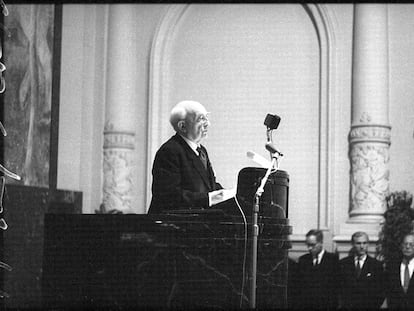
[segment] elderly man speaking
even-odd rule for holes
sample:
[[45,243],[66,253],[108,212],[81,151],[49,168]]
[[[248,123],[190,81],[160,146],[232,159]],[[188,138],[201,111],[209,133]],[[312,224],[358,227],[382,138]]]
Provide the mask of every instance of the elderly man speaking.
[[208,113],[203,105],[198,102],[186,100],[178,103],[171,111],[170,122],[176,134],[163,144],[157,152],[154,161],[152,171],[153,178],[152,191],[152,199],[148,213],[152,214],[179,209],[206,209],[227,199],[234,190],[225,190],[216,180],[206,149],[200,143],[207,135],[209,124]]

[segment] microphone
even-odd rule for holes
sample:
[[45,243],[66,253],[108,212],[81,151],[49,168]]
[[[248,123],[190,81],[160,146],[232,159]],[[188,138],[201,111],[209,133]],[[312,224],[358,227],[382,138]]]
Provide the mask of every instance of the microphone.
[[283,156],[283,152],[282,154],[271,142],[267,142],[265,146],[265,147],[269,152],[273,154],[277,153],[279,156]]
[[277,129],[281,120],[280,116],[268,114],[267,115],[264,121],[264,125],[266,125],[268,129],[273,130],[273,129]]

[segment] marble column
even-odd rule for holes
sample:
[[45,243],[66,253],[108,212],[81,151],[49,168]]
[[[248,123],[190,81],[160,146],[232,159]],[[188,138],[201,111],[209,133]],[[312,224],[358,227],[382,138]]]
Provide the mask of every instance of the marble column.
[[388,111],[389,91],[388,74],[388,53],[387,4],[355,4],[354,11],[354,30],[352,88],[352,123],[349,138],[349,153],[351,168],[351,205],[348,223],[379,223],[386,208],[385,198],[389,191],[389,153],[391,128],[389,124]]
[[137,72],[136,66],[137,60],[136,28],[135,23],[136,17],[134,13],[136,6],[132,5],[123,4],[119,5],[110,5],[109,9],[108,24],[106,93],[106,108],[105,113],[103,175],[103,204],[106,212],[113,211],[119,211],[125,213],[133,212],[133,194],[134,184],[133,179],[135,140],[135,127],[136,119],[135,115]]

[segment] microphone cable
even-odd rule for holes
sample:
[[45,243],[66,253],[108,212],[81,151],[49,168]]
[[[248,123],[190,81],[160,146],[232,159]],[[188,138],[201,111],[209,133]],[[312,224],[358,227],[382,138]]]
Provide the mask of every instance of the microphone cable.
[[243,273],[242,274],[242,283],[241,287],[240,298],[239,307],[242,308],[244,292],[245,283],[246,275],[246,269],[247,253],[248,231],[247,220],[245,214],[242,209],[239,203],[237,197],[237,193],[234,197],[236,203],[242,216],[244,224],[244,245],[243,260],[242,269]]
[[[236,205],[238,206],[240,213],[242,216],[244,224],[244,246],[243,263],[243,267],[241,293],[240,297],[239,308],[242,308],[244,292],[245,283],[246,275],[246,270],[247,252],[248,232],[247,220],[245,214],[242,209],[239,203],[237,197],[237,193],[234,198],[235,198]],[[279,170],[279,158],[276,158],[276,162],[275,165],[276,167],[271,170],[271,175]],[[255,204],[254,200],[252,204]]]

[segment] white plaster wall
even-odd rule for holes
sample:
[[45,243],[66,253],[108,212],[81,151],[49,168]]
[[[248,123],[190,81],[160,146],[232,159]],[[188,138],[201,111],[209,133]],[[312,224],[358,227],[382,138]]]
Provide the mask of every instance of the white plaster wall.
[[149,70],[150,65],[149,62],[153,39],[158,26],[169,5],[143,4],[139,4],[136,12],[137,16],[136,22],[137,26],[136,39],[139,44],[137,59],[137,67],[138,73],[137,82],[137,96],[138,98],[136,116],[136,157],[135,161],[136,165],[136,178],[134,182],[136,183],[136,199],[135,204],[137,213],[145,214],[148,207],[146,202],[148,201],[147,194],[150,190],[151,183],[147,178],[147,170],[148,166],[152,166],[152,161],[147,160],[148,130],[148,124]]
[[105,49],[105,35],[102,31],[105,27],[106,6],[86,5],[63,5],[62,36],[62,48],[60,102],[58,161],[58,188],[83,191],[83,212],[89,213],[98,208],[101,201],[102,185],[102,124],[104,109],[104,105]]
[[[334,235],[340,234],[340,225],[344,223],[348,219],[348,215],[350,196],[350,179],[349,175],[350,169],[350,164],[348,156],[348,135],[350,130],[351,120],[351,108],[352,40],[353,4],[328,4],[324,6],[328,9],[334,31],[331,49],[334,54],[332,58],[334,78],[333,76],[332,103],[331,101],[333,133],[331,135],[330,145],[333,152],[331,155],[331,167],[329,181],[333,190],[331,194],[329,207],[331,217],[329,222],[331,230]],[[328,234],[327,244],[330,248],[332,245],[329,240],[333,236]]]
[[[61,83],[59,109],[59,134],[58,157],[58,166],[57,187],[75,190],[80,190],[80,153],[81,133],[80,118],[82,110],[80,105],[70,105],[74,102],[81,102],[81,95],[79,91],[83,88],[81,79],[77,78],[82,76],[83,66],[73,66],[73,64],[83,64],[83,43],[84,29],[80,27],[83,23],[85,7],[81,7],[65,6],[62,12],[62,23],[61,72]],[[71,38],[72,40],[66,39]]]
[[391,135],[390,158],[390,191],[396,191],[407,190],[414,194],[414,99],[414,4],[389,4],[389,55],[390,65],[389,70],[390,92],[389,96],[390,100],[390,107],[389,111],[390,115]]
[[[212,124],[206,144],[218,178],[225,187],[232,187],[236,182],[237,174],[244,166],[258,166],[246,158],[246,151],[251,150],[267,158],[268,154],[264,147],[266,140],[266,127],[262,124],[267,113],[278,114],[282,119],[279,127],[274,133],[274,142],[285,155],[280,164],[281,169],[288,171],[290,178],[290,218],[296,232],[301,233],[317,225],[318,196],[319,116],[318,104],[319,80],[319,65],[317,37],[310,19],[301,5],[222,5],[210,4],[190,6],[176,31],[170,59],[169,95],[168,102],[171,106],[180,100],[189,98],[201,101],[211,113],[210,119]],[[166,115],[165,126],[169,126]]]
[[104,117],[105,98],[104,94],[106,73],[106,30],[104,26],[107,22],[107,6],[89,6],[86,10],[84,19],[85,35],[83,44],[85,48],[85,57],[83,61],[82,87],[83,87],[81,104],[82,108],[82,129],[81,162],[80,182],[81,188],[84,193],[83,208],[83,213],[93,213],[99,206],[101,202],[102,190],[102,147],[103,143],[102,130]]
[[[105,93],[106,81],[108,12],[110,5],[63,4],[63,11],[61,83],[58,162],[58,188],[83,191],[83,213],[94,213],[102,202],[102,179],[103,135],[105,111]],[[136,185],[133,205],[137,213],[145,213],[146,192],[147,188],[146,169],[148,164],[146,159],[148,90],[148,73],[150,48],[156,27],[167,6],[161,5],[140,4],[136,6],[137,22],[136,39],[139,45],[137,59],[137,96],[138,100],[135,119],[136,129],[136,152],[134,181]]]
[[[296,235],[300,236],[316,224],[315,180],[311,177],[317,174],[315,141],[317,117],[314,104],[317,99],[318,60],[316,34],[308,16],[300,5],[289,4],[277,5],[200,5],[191,6],[175,32],[171,68],[171,86],[168,90],[169,106],[183,98],[195,98],[204,103],[211,112],[212,127],[206,144],[219,178],[225,186],[232,186],[239,169],[244,166],[255,166],[245,156],[246,150],[252,150],[266,157],[264,118],[268,112],[282,116],[282,121],[274,136],[275,143],[285,154],[280,167],[290,173],[290,217]],[[65,5],[63,11],[62,58],[58,169],[58,188],[79,190],[84,193],[84,212],[92,214],[102,201],[102,140],[105,99],[106,23],[107,5]],[[414,192],[413,172],[414,136],[414,107],[412,103],[414,78],[414,6],[410,4],[389,4],[390,106],[390,123],[392,127],[392,142],[390,152],[390,190],[407,190]],[[329,209],[329,234],[339,234],[340,225],[347,220],[349,204],[349,178],[348,137],[350,124],[352,47],[352,4],[326,4],[334,31],[333,52],[335,59],[334,91],[332,101],[334,129],[330,140],[332,163],[329,180],[333,187]],[[147,178],[147,168],[152,165],[152,159],[147,159],[149,64],[152,40],[157,26],[169,5],[138,4],[136,37],[140,46],[137,57],[138,79],[137,92],[138,96],[136,122],[136,200],[137,212],[145,212],[146,195],[150,182]],[[163,126],[170,127],[166,118]]]

